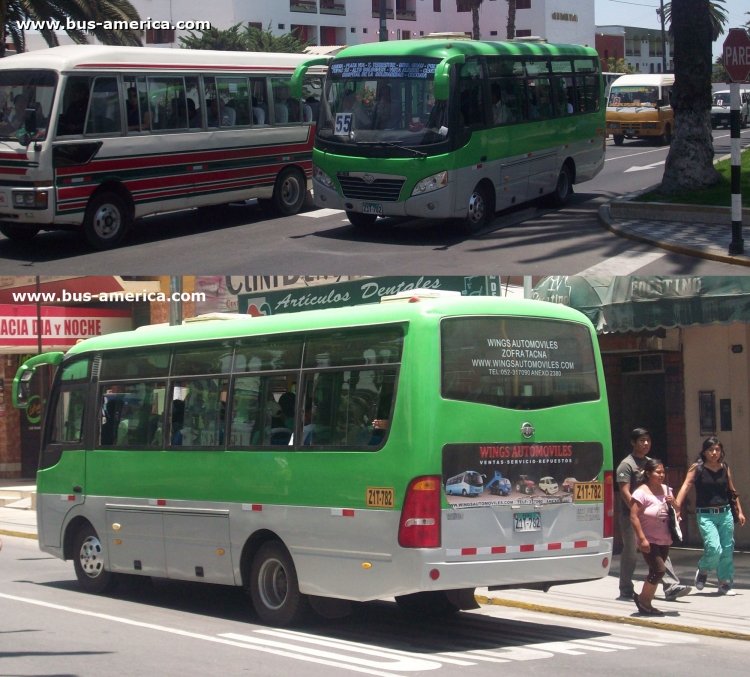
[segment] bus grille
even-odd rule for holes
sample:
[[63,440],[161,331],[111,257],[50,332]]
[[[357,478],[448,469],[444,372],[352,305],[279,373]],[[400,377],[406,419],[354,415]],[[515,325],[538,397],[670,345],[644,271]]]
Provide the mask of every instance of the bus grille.
[[394,202],[398,200],[401,188],[406,180],[401,178],[387,179],[378,178],[370,183],[365,182],[364,178],[357,176],[348,176],[336,175],[342,188],[343,194],[346,198],[378,201],[385,202]]

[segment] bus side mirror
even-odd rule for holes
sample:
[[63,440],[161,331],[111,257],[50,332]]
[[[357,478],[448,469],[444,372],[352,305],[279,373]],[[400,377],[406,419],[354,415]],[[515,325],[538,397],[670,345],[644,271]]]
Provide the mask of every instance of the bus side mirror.
[[313,58],[297,66],[290,80],[290,94],[293,99],[301,99],[303,96],[303,81],[308,69],[313,66],[320,65],[327,65],[333,57],[329,56]]
[[19,409],[26,409],[28,405],[31,394],[31,380],[34,374],[34,370],[29,370],[22,372],[19,378],[14,379],[12,397],[13,405]]
[[436,67],[434,78],[434,95],[436,100],[448,100],[450,92],[450,67],[454,64],[460,64],[465,62],[465,54],[456,54],[442,60]]

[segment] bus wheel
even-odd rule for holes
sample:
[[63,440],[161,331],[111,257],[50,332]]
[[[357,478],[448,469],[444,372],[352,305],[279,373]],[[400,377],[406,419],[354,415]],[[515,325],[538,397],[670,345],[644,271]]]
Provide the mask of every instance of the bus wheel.
[[300,593],[294,564],[286,548],[278,542],[272,541],[262,545],[252,561],[250,580],[250,596],[256,612],[263,622],[275,626],[286,626],[295,624],[303,619],[308,609],[308,599]]
[[92,197],[87,208],[83,225],[85,237],[91,246],[99,251],[113,248],[121,243],[129,227],[131,219],[129,209],[124,199],[114,192],[105,191],[96,194]]
[[446,591],[428,591],[398,596],[394,597],[400,610],[410,616],[426,617],[443,617],[452,615],[456,613],[460,610],[458,606],[451,601]]
[[274,210],[279,214],[283,216],[290,216],[298,213],[302,207],[306,194],[306,181],[303,173],[299,170],[295,168],[287,168],[281,172],[276,181],[273,193],[272,200]]
[[475,233],[487,224],[494,212],[493,207],[493,200],[487,187],[483,183],[476,186],[469,199],[467,214],[461,222],[461,230],[468,234]]
[[30,240],[37,235],[40,229],[33,227],[26,227],[19,224],[0,223],[0,232],[8,239],[21,242]]
[[74,567],[77,579],[82,589],[88,593],[101,594],[108,591],[114,586],[116,579],[115,574],[105,569],[104,564],[103,548],[95,529],[88,523],[80,528],[75,535],[73,543],[73,555]]
[[366,214],[350,211],[346,211],[346,215],[351,224],[356,228],[367,229],[371,228],[375,223],[377,219],[377,216],[373,214]]
[[624,142],[624,136],[622,135],[614,135],[613,138],[614,144],[618,146],[622,146]]
[[572,172],[569,163],[564,163],[560,171],[554,191],[549,196],[548,202],[555,207],[561,207],[566,204],[573,191],[572,187],[573,182]]

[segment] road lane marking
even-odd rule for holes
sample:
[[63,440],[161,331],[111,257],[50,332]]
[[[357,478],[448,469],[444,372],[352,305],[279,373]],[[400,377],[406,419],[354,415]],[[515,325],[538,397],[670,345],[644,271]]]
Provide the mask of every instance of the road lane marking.
[[313,218],[322,218],[343,213],[342,210],[327,208],[323,208],[317,210],[305,212],[300,212],[298,216]]
[[629,250],[614,257],[609,258],[577,273],[580,276],[591,276],[600,275],[609,277],[621,275],[623,276],[628,275],[666,256],[667,252],[663,251],[658,252]]

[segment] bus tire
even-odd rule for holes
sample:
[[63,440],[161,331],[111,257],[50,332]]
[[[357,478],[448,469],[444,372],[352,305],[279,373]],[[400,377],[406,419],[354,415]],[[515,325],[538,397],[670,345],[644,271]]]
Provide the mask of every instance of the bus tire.
[[96,594],[102,594],[112,589],[116,582],[116,575],[105,569],[103,547],[96,531],[90,524],[86,523],[79,528],[73,539],[73,560],[75,572],[79,584],[85,592]]
[[614,144],[618,146],[622,146],[624,142],[624,136],[622,135],[613,135],[613,138]]
[[369,229],[373,227],[377,219],[377,216],[373,214],[366,214],[350,211],[346,211],[346,216],[353,227],[360,229]]
[[411,594],[396,596],[395,599],[398,606],[401,611],[410,616],[419,617],[445,617],[457,613],[460,609],[456,604],[451,601],[446,591],[426,591]]
[[89,244],[96,250],[105,250],[117,247],[123,240],[131,224],[131,211],[128,204],[118,193],[105,190],[94,195],[89,202],[84,219],[83,227],[85,236]]
[[472,234],[477,232],[483,228],[489,221],[494,214],[494,199],[485,183],[480,183],[474,189],[469,199],[466,216],[460,221],[460,229],[467,234]]
[[29,241],[37,235],[40,229],[35,227],[27,227],[20,224],[6,223],[0,223],[0,233],[10,240],[21,242]]
[[290,555],[284,546],[276,541],[269,541],[262,545],[252,560],[249,585],[251,599],[255,610],[262,622],[270,625],[283,627],[299,623],[307,613],[309,606],[306,596],[300,593],[295,567]]
[[273,208],[280,216],[290,216],[299,213],[305,200],[307,190],[305,177],[302,171],[296,168],[288,167],[281,172],[277,178],[274,189],[272,199]]
[[560,170],[554,191],[548,197],[549,204],[554,207],[562,207],[567,203],[573,191],[573,173],[569,163],[565,161]]

